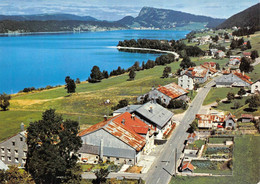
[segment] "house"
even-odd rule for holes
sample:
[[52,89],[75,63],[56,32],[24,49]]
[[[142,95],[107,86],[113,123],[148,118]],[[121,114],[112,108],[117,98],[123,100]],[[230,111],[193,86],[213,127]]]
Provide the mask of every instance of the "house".
[[183,161],[181,169],[182,172],[187,173],[192,173],[194,171],[194,167],[191,163],[190,161]]
[[218,50],[219,49],[210,49],[210,53],[213,57],[214,56],[217,54]]
[[193,143],[196,139],[197,141],[197,137],[196,133],[190,133],[188,136],[188,143]]
[[183,88],[175,83],[171,83],[169,84],[164,86],[160,86],[157,88],[152,88],[152,90],[148,93],[149,99],[153,100],[160,99],[162,103],[166,104],[167,105],[169,104],[171,100],[180,100],[189,101],[189,97],[187,96],[188,92],[188,91]]
[[[148,125],[152,126],[155,130],[155,139],[163,139],[163,136],[171,129],[173,124],[174,124],[173,119],[172,121],[173,114],[172,112],[153,101],[150,101],[131,112],[132,114],[140,119]],[[122,108],[115,111],[119,112],[128,112],[127,109],[127,108]],[[132,109],[131,105],[128,108]]]
[[239,120],[242,122],[253,122],[254,120],[254,116],[251,114],[241,114],[241,116]]
[[243,52],[243,56],[249,58],[251,58],[251,52]]
[[23,168],[26,161],[27,150],[28,150],[26,142],[26,131],[24,131],[24,126],[22,122],[21,127],[21,132],[7,139],[0,143],[1,153],[1,160],[7,165],[19,165]]
[[216,63],[214,62],[206,62],[202,65],[200,65],[206,69],[208,69],[208,76],[212,77],[215,76],[216,72],[217,74]]
[[184,74],[182,75],[178,78],[178,85],[185,89],[189,90],[193,90],[194,86],[195,82],[194,84],[193,78],[188,75]]
[[132,165],[136,164],[139,160],[141,155],[148,153],[153,146],[153,142],[154,136],[153,137],[152,127],[150,127],[139,119],[128,112],[119,115],[111,118],[110,119],[104,118],[104,121],[98,123],[79,133],[82,140],[82,146],[79,151],[79,156],[83,162],[93,163],[97,163],[100,159],[104,161],[113,161],[116,163],[126,163]]
[[235,125],[236,121],[231,113],[227,114],[229,115],[225,115],[207,114],[196,114],[196,118],[198,121],[198,128],[201,129],[213,129],[222,128],[231,129],[235,128]]
[[233,65],[233,66],[241,64],[240,63],[240,58],[230,58],[229,63],[229,65]]
[[234,73],[230,73],[219,78],[215,80],[216,86],[217,87],[250,87],[252,83],[250,77],[246,75],[243,73],[237,72],[235,71]]
[[172,126],[174,123],[172,119],[173,115],[173,113],[167,109],[158,104],[153,102],[154,101],[150,101],[143,105],[139,108],[135,110],[134,114],[139,118],[145,122],[146,124],[151,125],[155,128],[155,139],[163,139],[164,136],[168,130],[172,128]]
[[254,94],[259,94],[260,92],[260,79],[258,80],[253,83],[252,82],[251,89],[251,93]]
[[225,56],[225,52],[221,51],[223,50],[218,50],[216,54],[214,55],[215,57],[224,58]]

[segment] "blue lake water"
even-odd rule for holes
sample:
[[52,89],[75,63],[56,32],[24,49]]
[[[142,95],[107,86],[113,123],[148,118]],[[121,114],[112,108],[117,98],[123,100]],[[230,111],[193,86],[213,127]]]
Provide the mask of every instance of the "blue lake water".
[[123,68],[127,68],[133,65],[135,61],[139,61],[140,63],[149,59],[154,59],[161,54],[148,54],[119,52],[115,47],[118,42],[127,39],[136,39],[140,38],[155,39],[176,39],[174,40],[184,38],[188,31],[154,30],[120,30],[118,31],[94,32],[59,34],[43,34],[16,36],[7,36],[0,37],[0,93],[15,93],[26,87],[44,87],[48,85],[52,85],[65,84],[64,80],[67,75],[74,79],[78,78],[82,81],[87,79],[93,66],[96,65],[100,67],[101,71],[104,70],[110,71],[120,66]]

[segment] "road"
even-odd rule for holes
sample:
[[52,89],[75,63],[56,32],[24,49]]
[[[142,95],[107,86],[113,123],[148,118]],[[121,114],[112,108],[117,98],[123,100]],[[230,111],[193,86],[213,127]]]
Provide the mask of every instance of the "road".
[[190,105],[183,118],[179,126],[177,126],[173,134],[164,147],[160,155],[150,169],[145,178],[146,184],[167,184],[169,183],[171,178],[175,173],[175,151],[177,147],[177,160],[180,159],[180,156],[184,147],[184,142],[186,139],[188,135],[187,130],[189,128],[189,124],[195,119],[195,115],[199,112],[199,110],[202,105],[204,100],[211,88],[214,84],[214,79],[211,81],[202,88],[200,90]]

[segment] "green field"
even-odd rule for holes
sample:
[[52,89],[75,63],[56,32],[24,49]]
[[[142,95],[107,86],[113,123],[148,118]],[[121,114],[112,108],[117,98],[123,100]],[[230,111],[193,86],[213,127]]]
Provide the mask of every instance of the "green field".
[[233,176],[217,177],[184,177],[178,176],[175,178],[173,177],[170,183],[171,184],[226,184],[255,184],[259,182],[260,178],[259,172],[260,170],[260,157],[259,159],[260,149],[256,149],[256,145],[259,145],[260,139],[259,133],[258,135],[247,135],[235,138],[235,143],[233,159]]
[[231,93],[237,94],[237,92],[238,92],[240,88],[219,88],[213,87],[215,88],[211,88],[211,89],[204,101],[203,105],[206,105],[216,102],[216,100],[217,98],[222,99],[226,98],[226,97],[228,93],[229,92],[233,92]]

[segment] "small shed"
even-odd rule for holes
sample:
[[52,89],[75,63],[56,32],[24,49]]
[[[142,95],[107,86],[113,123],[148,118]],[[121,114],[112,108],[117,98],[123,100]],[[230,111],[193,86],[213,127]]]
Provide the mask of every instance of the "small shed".
[[185,173],[192,173],[194,170],[194,166],[189,162],[183,162],[183,167],[182,165],[181,171]]
[[252,122],[254,120],[254,116],[251,114],[242,114],[240,118],[241,122]]

